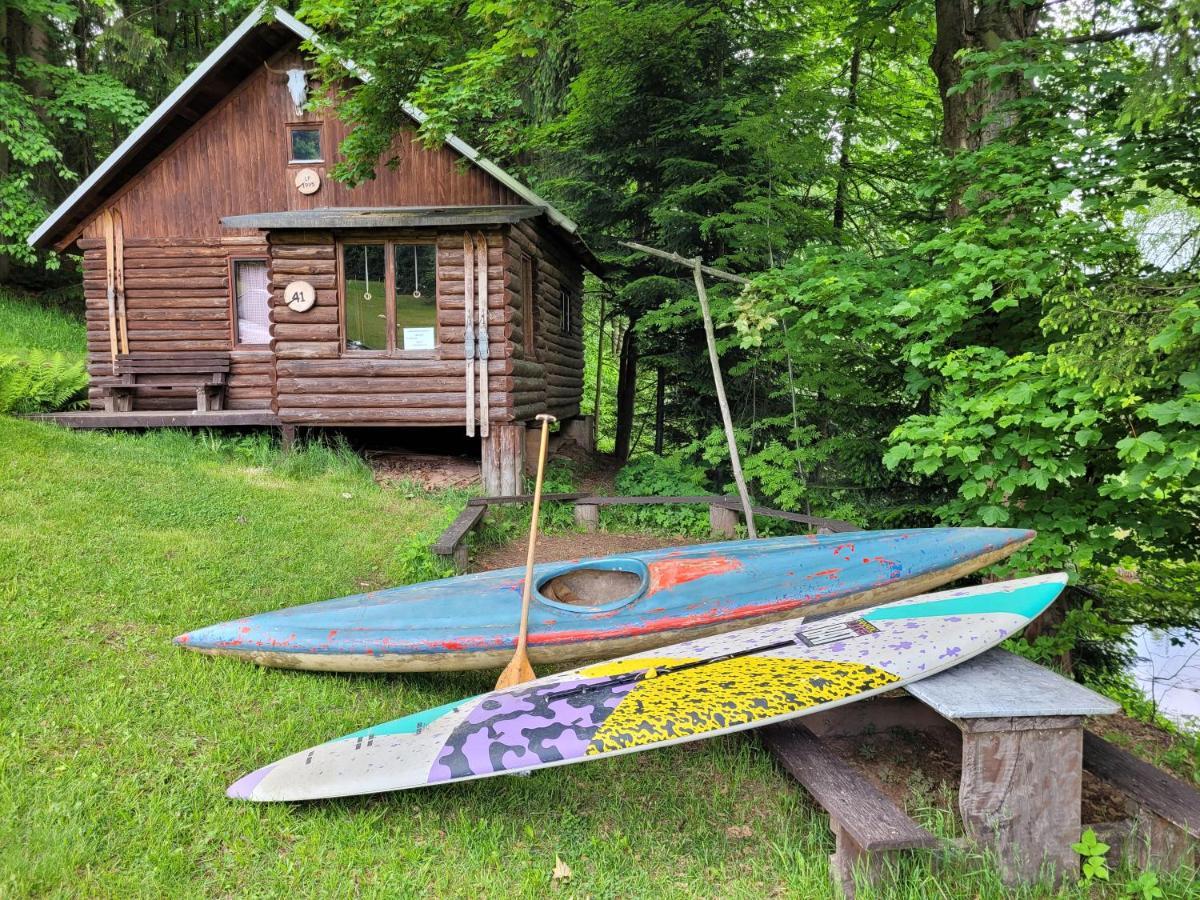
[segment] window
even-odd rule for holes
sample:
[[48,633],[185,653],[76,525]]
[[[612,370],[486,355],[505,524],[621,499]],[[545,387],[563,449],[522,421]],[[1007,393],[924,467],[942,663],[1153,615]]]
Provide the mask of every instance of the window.
[[437,311],[436,300],[436,247],[432,245],[393,245],[394,265],[395,328],[395,350],[431,350],[435,348]]
[[233,273],[236,331],[235,338],[237,344],[268,344],[270,340],[269,327],[269,311],[270,289],[267,274],[267,262],[263,260],[233,260]]
[[290,149],[290,163],[307,163],[323,161],[321,150],[321,133],[319,127],[291,127],[289,131]]
[[574,293],[565,289],[560,292],[560,311],[559,328],[561,334],[568,335],[573,333],[573,311],[577,303]]
[[345,308],[345,342],[347,350],[387,352],[432,351],[438,346],[437,313],[436,247],[431,244],[381,243],[346,243],[342,248],[343,292]]

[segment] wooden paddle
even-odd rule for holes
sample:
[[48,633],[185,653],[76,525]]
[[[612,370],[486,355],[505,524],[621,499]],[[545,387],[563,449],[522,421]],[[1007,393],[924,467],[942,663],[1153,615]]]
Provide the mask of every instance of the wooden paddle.
[[499,676],[495,689],[504,690],[536,678],[527,654],[528,625],[541,498],[550,424],[557,420],[553,415],[541,414],[536,417],[542,424],[539,454],[531,517],[525,576],[523,585],[521,614],[517,645],[514,657]]

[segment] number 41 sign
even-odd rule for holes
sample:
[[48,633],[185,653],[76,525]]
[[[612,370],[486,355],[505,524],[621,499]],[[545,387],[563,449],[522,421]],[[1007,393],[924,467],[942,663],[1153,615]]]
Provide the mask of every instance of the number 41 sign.
[[314,287],[306,281],[295,281],[288,284],[284,293],[284,298],[287,305],[293,312],[306,312],[314,306],[316,301],[316,293]]

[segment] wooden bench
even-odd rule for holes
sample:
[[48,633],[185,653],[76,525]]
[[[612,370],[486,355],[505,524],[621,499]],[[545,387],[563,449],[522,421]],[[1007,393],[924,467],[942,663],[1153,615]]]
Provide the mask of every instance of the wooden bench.
[[959,728],[962,735],[962,771],[958,804],[966,833],[976,844],[994,854],[1006,884],[1031,883],[1046,874],[1059,883],[1078,876],[1079,858],[1070,846],[1079,840],[1082,828],[1083,718],[1089,716],[1114,714],[1120,710],[1119,704],[1046,668],[998,648],[947,671],[909,685],[906,691]]
[[870,881],[875,881],[882,872],[886,855],[901,850],[938,848],[939,840],[917,823],[850,765],[834,754],[801,722],[793,722],[763,728],[762,740],[784,767],[830,815],[830,826],[835,836],[835,851],[830,857],[830,874],[836,892],[850,898],[855,897],[855,875]]
[[1138,867],[1171,870],[1185,864],[1197,865],[1197,842],[1200,837],[1200,791],[1113,744],[1095,733],[1085,730],[1083,736],[1083,764],[1085,769],[1097,776],[1125,795],[1132,820],[1130,831],[1125,840],[1124,852],[1135,859]]
[[480,522],[487,512],[487,506],[468,504],[439,538],[432,548],[433,555],[452,560],[457,573],[462,573],[466,571],[468,563],[468,552],[465,539],[467,534]]
[[[114,364],[114,374],[118,381],[103,388],[104,407],[107,412],[132,412],[134,395],[137,390],[150,391],[190,388],[195,390],[197,412],[221,411],[230,367],[229,355],[225,353],[197,352],[142,352],[118,356]],[[144,381],[149,376],[157,376],[151,381]]]
[[[1116,713],[1118,704],[1051,671],[998,648],[951,669],[908,685],[907,689],[804,718],[806,727],[819,738],[883,732],[894,727],[939,734],[950,740],[961,734],[962,770],[959,789],[959,808],[968,840],[994,857],[1007,884],[1030,884],[1046,876],[1060,882],[1077,878],[1080,859],[1071,848],[1082,832],[1083,717]],[[844,884],[845,863],[834,854],[834,884]],[[859,859],[873,850],[857,842],[846,855]],[[829,810],[834,831],[845,827],[837,806]],[[878,873],[879,866],[863,858],[863,871],[869,876]]]

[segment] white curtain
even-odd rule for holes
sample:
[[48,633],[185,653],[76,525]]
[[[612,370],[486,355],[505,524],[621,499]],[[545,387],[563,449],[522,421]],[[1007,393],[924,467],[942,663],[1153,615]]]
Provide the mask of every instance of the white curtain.
[[267,276],[267,265],[265,261],[240,261],[235,264],[235,283],[238,323],[238,342],[244,344],[266,344],[270,342],[269,327],[269,306],[270,292]]

